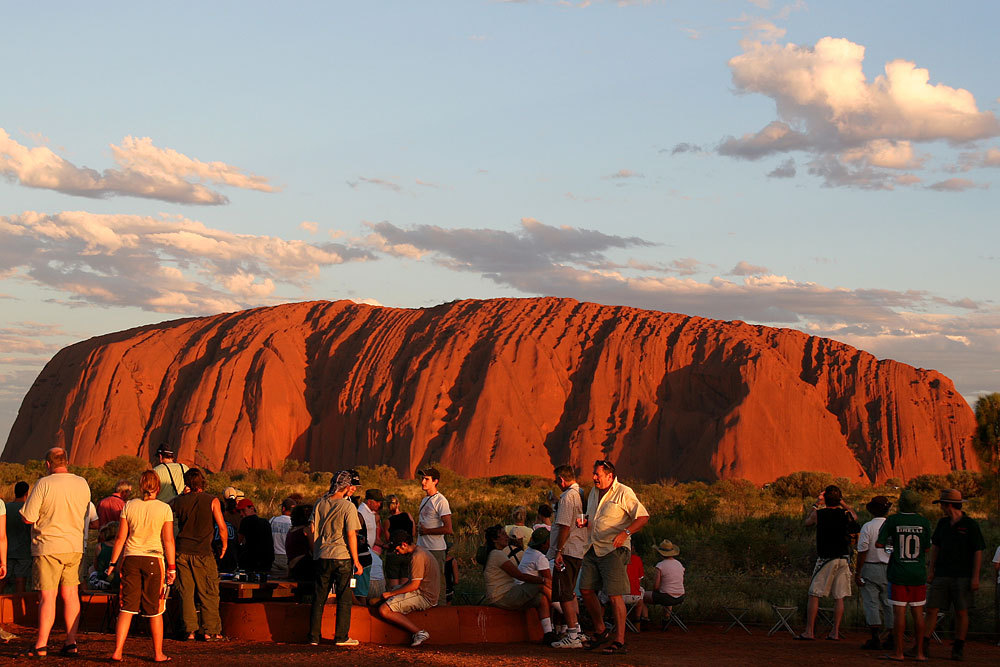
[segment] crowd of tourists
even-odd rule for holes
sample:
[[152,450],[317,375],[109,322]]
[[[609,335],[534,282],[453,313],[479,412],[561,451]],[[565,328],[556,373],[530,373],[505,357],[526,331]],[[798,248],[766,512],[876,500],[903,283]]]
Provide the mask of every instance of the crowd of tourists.
[[[408,632],[415,648],[431,637],[411,613],[451,603],[460,572],[446,539],[454,532],[451,507],[440,487],[441,473],[431,466],[417,471],[423,495],[414,515],[404,510],[399,498],[372,487],[361,492],[361,476],[350,468],[333,473],[328,491],[313,504],[296,494],[282,500],[278,515],[265,520],[240,490],[228,486],[219,498],[206,492],[206,473],[177,462],[170,446],[159,447],[157,466],[140,474],[135,498],[130,481],[119,480],[113,493],[94,505],[87,481],[68,471],[66,451],[57,447],[46,453],[46,474],[31,487],[23,481],[14,485],[14,501],[0,504],[0,577],[18,593],[31,587],[39,592],[38,635],[24,657],[45,657],[60,597],[67,634],[59,654],[77,655],[81,577],[94,589],[117,592],[118,612],[112,661],[120,661],[133,616],[148,617],[155,662],[169,659],[162,650],[165,631],[176,630],[178,639],[225,641],[219,609],[220,580],[261,583],[271,578],[294,581],[298,599],[311,605],[308,642],[319,646],[325,605],[333,596],[337,611],[333,644],[345,648],[360,643],[350,636],[351,607],[359,600],[377,617]],[[591,469],[593,488],[585,498],[572,466],[556,466],[552,480],[561,493],[538,507],[530,527],[527,506],[514,507],[508,524],[487,526],[475,558],[482,570],[486,604],[509,610],[537,609],[545,645],[626,654],[626,627],[648,622],[649,605],[662,605],[668,617],[685,600],[684,567],[677,558],[681,550],[667,539],[654,547],[660,559],[645,591],[643,561],[633,550],[632,537],[646,526],[650,515],[631,488],[619,481],[612,461],[596,460]],[[809,590],[805,629],[796,639],[813,640],[821,597],[833,597],[833,625],[827,639],[839,640],[845,600],[858,585],[871,635],[863,649],[891,649],[888,659],[925,658],[940,610],[954,609],[957,630],[951,657],[962,659],[973,593],[978,589],[985,544],[977,523],[964,513],[961,493],[945,489],[937,501],[944,515],[932,532],[929,521],[917,513],[919,495],[903,490],[895,515],[886,496],[875,496],[866,507],[874,518],[863,526],[836,486],[828,486],[804,521],[815,528],[818,557]],[[180,608],[175,629],[164,629],[163,616],[172,585]],[[915,642],[908,652],[903,647],[907,608],[913,618]],[[92,560],[83,558],[90,529],[99,531]],[[589,617],[589,634],[584,634],[580,618]],[[849,559],[857,537],[857,561]],[[1000,548],[993,565],[1000,569]]]

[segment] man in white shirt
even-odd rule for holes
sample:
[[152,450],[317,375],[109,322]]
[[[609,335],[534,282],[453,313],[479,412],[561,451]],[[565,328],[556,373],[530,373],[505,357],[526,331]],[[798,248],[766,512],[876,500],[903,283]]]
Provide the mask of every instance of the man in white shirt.
[[436,468],[431,467],[416,471],[416,476],[421,479],[421,487],[426,494],[419,507],[416,529],[418,534],[417,545],[427,550],[438,563],[440,572],[440,594],[437,599],[437,604],[442,605],[447,604],[446,597],[444,569],[447,546],[445,536],[453,534],[451,510],[448,501],[438,490],[440,474]]
[[579,621],[579,611],[575,589],[583,558],[587,548],[588,534],[586,527],[577,526],[577,518],[584,513],[583,499],[573,466],[563,465],[554,469],[555,482],[562,492],[558,501],[547,556],[554,562],[552,600],[560,604],[567,628],[565,636],[550,644],[556,648],[581,648],[583,639]]
[[168,504],[173,498],[183,493],[185,487],[183,479],[184,474],[189,469],[187,465],[175,461],[176,454],[172,446],[165,443],[159,445],[156,453],[159,463],[153,468],[161,482],[161,489],[157,499]]
[[80,581],[79,572],[84,549],[83,537],[90,504],[91,492],[86,480],[69,472],[67,454],[63,448],[51,448],[46,455],[47,476],[38,480],[20,511],[23,521],[32,525],[33,576],[40,593],[39,629],[35,647],[25,653],[23,657],[39,657],[47,655],[47,644],[56,614],[57,595],[63,598],[66,639],[60,653],[66,655],[77,655],[76,638],[80,615],[79,585]]
[[378,515],[384,500],[383,492],[379,489],[368,489],[365,493],[364,501],[359,505],[358,509],[359,515],[367,531],[367,538],[369,546],[376,553],[381,553],[383,545],[378,535],[379,520]]
[[604,622],[601,604],[596,592],[601,589],[608,597],[614,614],[615,638],[603,651],[608,654],[625,654],[626,607],[623,596],[630,594],[631,588],[626,569],[631,558],[631,536],[645,526],[649,519],[648,511],[638,500],[633,490],[617,481],[615,466],[608,460],[596,460],[593,469],[594,487],[589,494],[585,524],[589,529],[589,546],[584,556],[580,580],[581,593],[590,616],[595,624],[595,636],[584,643],[584,648],[592,650],[605,643],[612,635]]
[[876,545],[878,534],[892,505],[886,496],[879,495],[872,498],[865,507],[874,518],[861,527],[857,548],[857,559],[855,571],[855,581],[861,593],[866,621],[871,635],[870,639],[863,644],[861,648],[867,650],[892,649],[894,645],[892,637],[887,637],[884,645],[880,640],[880,634],[883,628],[891,632],[893,621],[893,612],[889,603],[887,569],[890,555]]
[[296,504],[295,500],[287,497],[281,504],[281,514],[271,518],[269,522],[273,543],[274,559],[271,570],[270,575],[276,578],[285,578],[288,574],[285,540],[291,527],[291,520],[290,515]]

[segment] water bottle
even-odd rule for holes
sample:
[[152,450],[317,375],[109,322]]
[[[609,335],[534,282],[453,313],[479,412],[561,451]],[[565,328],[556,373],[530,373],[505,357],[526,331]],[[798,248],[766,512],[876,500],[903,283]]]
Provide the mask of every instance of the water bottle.
[[890,558],[894,550],[894,547],[892,541],[890,541],[885,545],[884,550],[888,556],[889,554]]

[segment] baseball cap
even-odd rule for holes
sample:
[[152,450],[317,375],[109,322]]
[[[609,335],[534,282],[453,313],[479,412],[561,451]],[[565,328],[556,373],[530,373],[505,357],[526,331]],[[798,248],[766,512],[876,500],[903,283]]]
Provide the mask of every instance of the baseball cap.
[[368,489],[365,493],[365,500],[374,500],[378,502],[384,502],[384,497],[382,491],[379,489]]
[[440,474],[437,468],[432,467],[428,467],[416,471],[417,477],[421,477],[428,476],[435,480],[440,480]]
[[166,443],[161,443],[156,450],[156,454],[162,456],[171,457],[171,458],[175,456],[175,451],[171,446]]
[[236,510],[242,510],[249,507],[253,509],[254,505],[250,499],[243,498],[238,500],[236,504]]
[[330,488],[335,491],[340,491],[350,486],[358,486],[360,483],[360,476],[356,470],[351,469],[349,470],[342,470],[335,473],[332,478]]

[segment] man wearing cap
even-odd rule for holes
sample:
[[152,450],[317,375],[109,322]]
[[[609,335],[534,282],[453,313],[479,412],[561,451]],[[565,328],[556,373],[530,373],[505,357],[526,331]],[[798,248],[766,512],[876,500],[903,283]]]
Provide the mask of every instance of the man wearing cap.
[[880,633],[883,628],[891,632],[893,613],[889,604],[887,570],[889,555],[876,545],[878,535],[892,504],[885,495],[874,496],[865,507],[873,517],[861,527],[857,547],[857,559],[855,571],[855,580],[861,593],[866,621],[871,637],[861,648],[867,650],[887,649],[892,648],[891,638],[887,638],[884,646],[880,639]]
[[184,464],[175,462],[175,452],[170,445],[163,443],[158,448],[156,452],[159,462],[153,469],[160,480],[160,491],[157,499],[168,503],[183,492],[184,487],[183,475],[189,468]]
[[415,544],[411,535],[406,530],[400,529],[391,533],[388,548],[393,549],[400,555],[410,556],[410,576],[406,584],[394,590],[384,592],[379,603],[372,608],[375,615],[386,621],[404,629],[412,634],[411,647],[419,646],[430,637],[429,633],[420,628],[406,617],[409,612],[429,609],[437,604],[440,588],[438,565],[434,558],[426,549]]
[[273,539],[269,522],[265,519],[257,515],[255,507],[251,500],[245,498],[238,501],[236,507],[241,517],[238,533],[240,546],[238,558],[240,567],[247,572],[260,573],[267,573],[271,570],[274,559]]
[[893,610],[893,643],[894,653],[889,659],[900,661],[904,659],[903,646],[906,621],[906,609],[910,608],[914,623],[915,648],[913,654],[920,660],[925,659],[926,644],[921,641],[925,618],[922,612],[926,597],[926,552],[930,544],[930,522],[916,512],[921,498],[915,491],[908,489],[899,494],[899,512],[888,517],[884,522],[875,541],[875,547],[883,549],[889,556],[886,577],[889,583],[889,597]]
[[416,471],[417,476],[421,481],[421,488],[426,494],[419,507],[416,529],[418,535],[417,544],[427,550],[438,563],[440,589],[436,604],[446,604],[446,595],[444,571],[447,548],[445,536],[453,534],[451,510],[448,501],[438,490],[440,474],[436,468],[431,467]]
[[611,632],[604,622],[601,604],[596,592],[601,589],[608,596],[614,615],[615,639],[603,652],[610,654],[625,654],[626,609],[623,596],[632,593],[626,570],[631,556],[631,536],[645,526],[649,519],[648,511],[638,500],[633,490],[617,480],[615,466],[608,460],[596,460],[593,469],[594,487],[589,494],[586,514],[576,525],[589,527],[588,548],[584,556],[581,571],[580,586],[585,605],[594,624],[595,635],[584,643],[584,648],[591,650],[603,645],[610,637]]
[[579,619],[579,611],[575,589],[588,541],[587,529],[577,525],[577,517],[583,514],[583,499],[573,466],[562,465],[554,469],[555,482],[562,492],[558,501],[550,538],[550,546],[547,555],[553,562],[552,595],[554,601],[560,604],[566,625],[566,635],[551,643],[554,648],[581,648],[583,639]]
[[351,576],[359,576],[364,572],[358,555],[357,532],[362,527],[357,510],[350,499],[361,482],[357,472],[352,470],[342,470],[332,476],[330,489],[315,505],[307,529],[312,540],[316,565],[315,594],[312,602],[309,640],[312,645],[319,645],[324,607],[332,585],[335,592],[337,609],[334,641],[337,646],[355,646],[360,643],[349,636],[351,613],[354,597],[350,590]]
[[979,589],[979,578],[985,542],[978,524],[961,509],[964,501],[960,491],[953,489],[943,489],[934,504],[940,504],[944,516],[939,521],[931,538],[931,548],[927,576],[929,586],[925,614],[924,642],[926,647],[935,628],[938,610],[954,606],[956,623],[955,630],[955,640],[952,647],[952,658],[958,660],[964,658],[964,646],[969,624],[968,609],[973,606],[973,593]]

